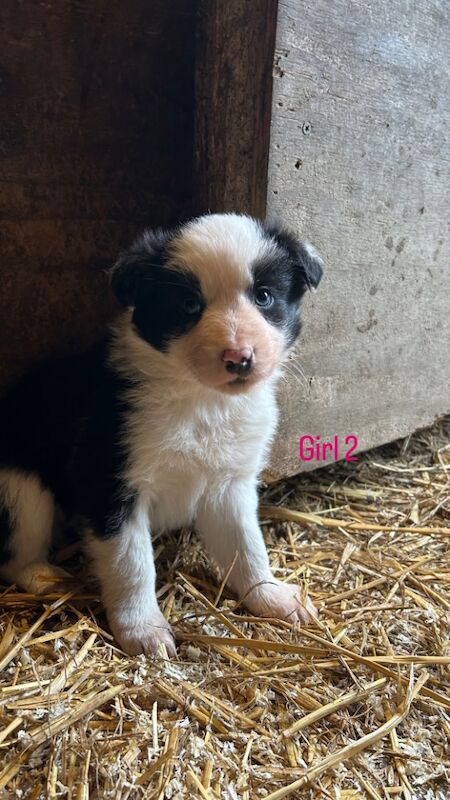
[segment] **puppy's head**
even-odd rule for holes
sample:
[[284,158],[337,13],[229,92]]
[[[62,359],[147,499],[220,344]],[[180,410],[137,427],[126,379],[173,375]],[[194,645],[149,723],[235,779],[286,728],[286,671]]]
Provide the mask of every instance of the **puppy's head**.
[[263,224],[247,216],[232,214],[214,214],[198,218],[170,232],[146,232],[119,260],[112,270],[111,286],[122,305],[133,308],[132,321],[137,334],[185,374],[187,369],[193,379],[203,384],[229,394],[244,392],[256,383],[269,377],[282,362],[300,332],[300,304],[305,291],[318,287],[322,274],[322,261],[312,247],[276,225]]

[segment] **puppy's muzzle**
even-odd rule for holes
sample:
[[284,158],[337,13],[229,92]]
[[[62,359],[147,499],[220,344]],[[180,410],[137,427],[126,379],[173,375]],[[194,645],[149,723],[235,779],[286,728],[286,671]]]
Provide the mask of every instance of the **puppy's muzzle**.
[[250,374],[253,367],[254,359],[254,354],[252,348],[248,347],[236,350],[231,349],[225,350],[222,354],[222,359],[225,363],[225,367],[227,371],[239,377],[244,377]]

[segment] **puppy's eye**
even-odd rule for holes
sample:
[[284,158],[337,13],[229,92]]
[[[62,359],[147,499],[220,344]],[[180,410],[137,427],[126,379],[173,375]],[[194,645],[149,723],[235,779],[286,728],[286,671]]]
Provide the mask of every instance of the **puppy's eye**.
[[264,308],[268,308],[274,303],[274,299],[270,291],[265,287],[261,287],[256,290],[255,295],[255,301],[258,306]]
[[194,295],[189,295],[182,299],[181,304],[183,311],[189,315],[194,315],[199,312],[201,307],[199,298]]

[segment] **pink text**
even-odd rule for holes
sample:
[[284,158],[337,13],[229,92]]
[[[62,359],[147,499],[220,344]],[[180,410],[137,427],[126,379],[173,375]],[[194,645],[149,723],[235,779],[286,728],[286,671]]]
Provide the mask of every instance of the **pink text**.
[[302,435],[299,440],[299,459],[305,462],[318,461],[322,462],[332,460],[337,461],[342,457],[347,461],[358,461],[357,457],[352,455],[358,446],[358,437],[354,435],[347,435],[342,445],[339,435],[335,434],[331,440],[323,441],[320,436]]

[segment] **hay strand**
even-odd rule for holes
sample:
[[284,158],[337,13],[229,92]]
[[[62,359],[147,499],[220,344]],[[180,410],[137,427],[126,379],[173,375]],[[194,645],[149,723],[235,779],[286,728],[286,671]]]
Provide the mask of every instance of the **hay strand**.
[[108,632],[95,583],[89,579],[81,552],[68,547],[59,560],[75,578],[71,592],[37,596],[4,586],[0,619],[0,795],[9,798],[69,797],[73,800],[181,800],[192,797],[214,800],[263,800],[340,798],[344,800],[448,797],[450,721],[450,527],[450,419],[410,438],[362,456],[357,464],[337,464],[266,488],[262,506],[263,528],[274,573],[281,580],[307,585],[320,614],[318,623],[301,629],[284,620],[255,618],[233,597],[192,533],[187,530],[157,538],[160,607],[177,635],[178,655],[176,659],[129,657],[121,652]]

